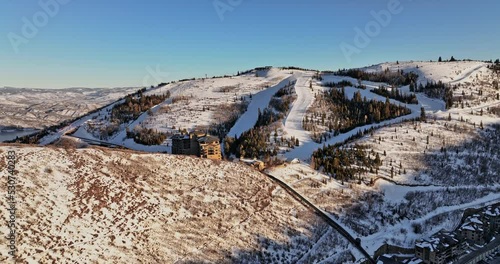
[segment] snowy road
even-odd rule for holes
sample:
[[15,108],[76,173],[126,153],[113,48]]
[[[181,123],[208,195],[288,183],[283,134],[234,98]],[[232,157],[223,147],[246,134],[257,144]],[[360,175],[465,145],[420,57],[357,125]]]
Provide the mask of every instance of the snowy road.
[[459,83],[473,75],[475,73],[483,68],[484,68],[488,65],[485,63],[480,65],[476,67],[475,67],[469,71],[468,71],[465,73],[459,78],[448,83],[450,84],[454,84]]
[[306,114],[307,110],[313,102],[314,98],[310,88],[309,87],[309,83],[312,79],[312,73],[306,73],[299,77],[295,86],[295,90],[297,95],[297,100],[295,101],[289,114],[285,121],[284,128],[285,131],[288,136],[292,136],[298,139],[300,143],[304,142],[311,141],[311,136],[309,131],[305,131],[302,126],[302,122]]

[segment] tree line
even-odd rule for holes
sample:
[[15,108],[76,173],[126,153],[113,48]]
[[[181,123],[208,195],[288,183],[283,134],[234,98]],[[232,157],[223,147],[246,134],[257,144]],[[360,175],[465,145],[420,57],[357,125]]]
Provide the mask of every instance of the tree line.
[[233,154],[238,157],[262,158],[266,161],[270,161],[271,158],[277,156],[280,147],[285,147],[292,148],[299,145],[299,140],[293,137],[287,138],[278,136],[277,130],[273,130],[271,127],[274,123],[278,122],[284,118],[289,110],[291,103],[295,100],[294,93],[294,87],[295,83],[291,82],[276,93],[272,99],[269,106],[265,110],[258,109],[258,118],[253,128],[245,132],[239,137],[225,137],[224,152],[227,157]]
[[138,118],[141,114],[149,110],[154,106],[164,101],[170,97],[170,92],[168,91],[162,95],[152,95],[146,96],[141,93],[136,97],[130,95],[125,98],[125,102],[121,104],[115,105],[111,111],[111,116],[110,120],[112,123],[119,124],[127,123]]
[[396,100],[407,104],[417,104],[419,103],[417,98],[415,94],[414,93],[408,94],[401,93],[398,88],[393,88],[389,91],[385,86],[381,86],[377,89],[375,89],[371,90],[371,92],[376,94]]
[[418,78],[418,74],[411,72],[406,73],[402,70],[393,72],[387,68],[382,72],[367,72],[360,69],[345,69],[335,72],[335,75],[346,76],[360,80],[375,82],[381,82],[389,84],[395,86],[403,86],[408,85],[412,82],[416,82]]
[[167,139],[167,135],[158,131],[154,129],[143,128],[139,128],[132,131],[127,130],[126,134],[128,138],[132,138],[136,143],[149,146],[156,145],[161,145]]
[[441,81],[436,82],[432,81],[428,81],[424,86],[421,82],[418,86],[413,83],[410,86],[410,92],[420,92],[425,94],[431,98],[438,98],[444,100],[446,105],[447,110],[452,107],[454,102],[453,95],[453,90],[455,90],[459,87],[456,85],[450,85],[446,84]]
[[335,83],[337,82],[326,82],[321,85],[325,87],[336,88],[350,87],[354,87],[354,86],[351,81],[342,80],[342,81]]
[[342,182],[354,180],[362,181],[362,176],[368,172],[373,173],[378,170],[382,163],[379,153],[376,153],[372,150],[368,152],[367,147],[356,144],[354,146],[350,147],[325,146],[322,148],[315,151],[312,156],[311,165],[316,170],[322,169],[324,173],[328,174],[337,180]]
[[348,132],[357,127],[372,124],[410,114],[412,112],[403,106],[391,104],[387,97],[384,103],[373,99],[368,101],[366,97],[362,98],[361,94],[358,90],[350,100],[346,95],[345,89],[332,89],[321,94],[317,95],[317,101],[321,104],[328,106],[328,111],[321,110],[317,110],[306,116],[303,121],[303,128],[309,131],[314,131],[318,130],[318,126],[328,127],[329,135],[316,135],[314,140],[321,143],[323,139],[332,134],[335,136],[339,134]]

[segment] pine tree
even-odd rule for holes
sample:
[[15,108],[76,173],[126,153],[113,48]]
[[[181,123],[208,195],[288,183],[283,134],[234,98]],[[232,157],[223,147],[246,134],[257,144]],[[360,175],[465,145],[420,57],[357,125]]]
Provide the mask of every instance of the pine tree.
[[420,121],[425,122],[426,122],[426,115],[425,108],[423,107],[421,107],[421,110]]
[[440,56],[438,60],[438,62],[442,62],[442,57]]
[[381,161],[379,153],[376,153],[375,161],[374,161],[376,165],[376,166],[380,166],[382,165],[382,161]]

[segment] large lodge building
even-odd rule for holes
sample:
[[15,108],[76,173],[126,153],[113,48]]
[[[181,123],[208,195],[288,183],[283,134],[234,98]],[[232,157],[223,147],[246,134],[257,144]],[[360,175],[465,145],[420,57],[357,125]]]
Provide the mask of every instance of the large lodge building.
[[222,159],[220,143],[220,140],[216,137],[211,136],[206,133],[202,132],[193,132],[188,135],[186,134],[182,134],[176,135],[172,137],[172,154],[197,156],[203,158],[215,160],[220,160]]

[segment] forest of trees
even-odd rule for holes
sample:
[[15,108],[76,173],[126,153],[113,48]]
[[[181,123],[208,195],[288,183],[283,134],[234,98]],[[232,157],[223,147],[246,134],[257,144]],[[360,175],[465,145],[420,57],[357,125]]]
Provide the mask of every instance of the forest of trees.
[[362,181],[362,176],[368,172],[373,173],[382,165],[382,162],[379,154],[373,151],[369,151],[363,146],[355,144],[354,146],[342,148],[335,146],[324,146],[323,148],[319,149],[313,153],[311,163],[312,167],[316,170],[322,169],[324,173],[329,175],[342,182],[354,180]]
[[[345,93],[345,89],[332,89],[317,96],[317,100],[320,105],[326,105],[328,110],[323,109],[314,111],[305,117],[303,121],[303,125],[304,129],[315,132],[314,140],[319,143],[323,142],[323,138],[335,136],[341,133],[345,133],[357,127],[372,124],[410,114],[410,110],[402,106],[391,104],[388,98],[383,102],[372,100],[369,101],[365,98],[361,98],[361,94],[358,90],[352,99],[348,99]],[[328,129],[328,135],[324,134],[317,135],[316,131],[320,125]]]
[[404,73],[404,70],[393,72],[387,69],[382,72],[367,72],[360,69],[347,69],[349,70],[343,69],[345,70],[339,70],[334,74],[341,76],[346,76],[361,80],[369,81],[374,82],[381,82],[389,84],[395,86],[401,86],[408,85],[413,82],[416,82],[418,78],[418,75],[412,72]]
[[152,145],[160,145],[167,139],[167,135],[163,133],[157,131],[153,129],[141,128],[140,129],[136,129],[133,131],[127,131],[127,138],[132,138],[135,142],[139,144],[151,146]]
[[336,88],[350,87],[354,87],[354,85],[349,81],[343,80],[337,83],[333,82],[328,82],[321,84],[325,87]]
[[269,107],[263,110],[258,109],[258,119],[254,127],[248,131],[244,132],[240,137],[225,137],[224,151],[226,156],[233,154],[238,157],[263,158],[266,162],[277,155],[280,147],[284,147],[293,148],[299,144],[298,140],[293,137],[289,138],[279,137],[276,130],[272,129],[272,125],[281,120],[285,117],[289,110],[291,105],[295,99],[294,93],[295,93],[294,87],[295,83],[290,83],[278,91],[271,100]]
[[138,94],[138,99],[133,96],[127,96],[124,103],[114,106],[111,112],[111,116],[110,120],[112,123],[119,124],[127,123],[138,118],[141,114],[147,111],[156,105],[164,101],[170,97],[170,93],[168,90],[166,94],[160,95],[154,95],[146,96],[141,93]]
[[432,81],[431,82],[427,82],[424,86],[421,82],[418,86],[412,83],[410,86],[410,92],[420,92],[425,93],[428,97],[433,98],[437,98],[441,99],[445,101],[446,107],[448,109],[452,107],[454,102],[453,95],[453,91],[459,87],[455,86],[448,85],[440,81],[436,82]]
[[370,91],[372,92],[379,95],[393,99],[407,104],[417,104],[419,103],[415,94],[412,93],[407,95],[407,94],[402,93],[396,88],[392,88],[390,92],[385,86],[380,86],[378,89],[374,89]]

